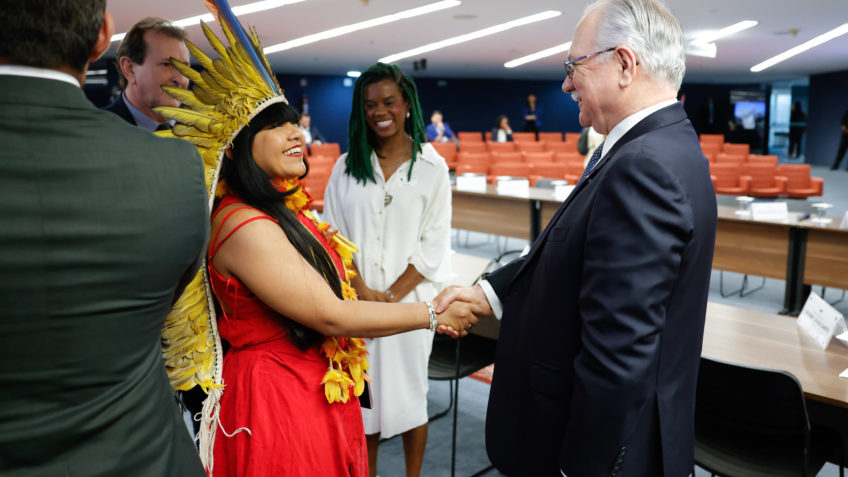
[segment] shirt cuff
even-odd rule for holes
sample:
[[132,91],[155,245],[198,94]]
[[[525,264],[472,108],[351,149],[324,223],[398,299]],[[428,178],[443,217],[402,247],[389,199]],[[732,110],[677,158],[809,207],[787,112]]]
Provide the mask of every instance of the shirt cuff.
[[487,280],[483,279],[478,282],[486,297],[492,310],[494,317],[499,320],[502,318],[503,312],[503,307],[501,302],[499,298],[492,287]]

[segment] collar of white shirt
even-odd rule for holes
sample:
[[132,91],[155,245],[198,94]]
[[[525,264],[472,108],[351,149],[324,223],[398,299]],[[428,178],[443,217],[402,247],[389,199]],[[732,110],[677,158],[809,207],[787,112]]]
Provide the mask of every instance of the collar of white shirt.
[[669,99],[656,104],[639,111],[627,117],[616,125],[609,133],[606,139],[603,143],[601,157],[598,162],[603,159],[605,155],[628,131],[642,120],[651,114],[659,110],[675,103],[677,99]]
[[66,82],[80,88],[78,80],[71,75],[57,70],[18,65],[0,65],[0,75],[16,76],[31,77],[54,80]]

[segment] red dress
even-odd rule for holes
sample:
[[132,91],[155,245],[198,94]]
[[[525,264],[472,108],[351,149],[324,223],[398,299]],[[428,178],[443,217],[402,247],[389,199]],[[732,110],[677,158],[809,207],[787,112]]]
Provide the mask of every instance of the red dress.
[[[328,361],[317,346],[301,352],[288,337],[287,329],[277,313],[263,303],[235,277],[225,279],[212,267],[212,258],[222,243],[241,226],[253,220],[275,220],[265,214],[238,224],[229,235],[218,241],[219,228],[213,240],[209,260],[210,281],[217,297],[230,312],[218,317],[219,334],[232,346],[224,358],[223,373],[225,389],[220,402],[220,423],[228,434],[243,426],[251,430],[250,434],[244,431],[227,438],[219,427],[215,436],[213,476],[368,476],[368,460],[359,400],[352,396],[347,403],[328,404],[321,381],[328,369]],[[337,270],[343,270],[341,260],[309,219],[298,213],[299,218],[322,244],[336,264]],[[224,207],[240,200],[227,196],[220,204],[213,217]]]

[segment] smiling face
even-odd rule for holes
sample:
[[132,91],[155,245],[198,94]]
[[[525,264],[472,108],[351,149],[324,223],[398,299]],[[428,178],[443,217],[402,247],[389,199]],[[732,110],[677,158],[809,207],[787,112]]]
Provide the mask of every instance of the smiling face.
[[[563,83],[562,88],[565,93],[569,93],[577,103],[580,111],[579,120],[581,126],[587,127],[591,126],[601,134],[608,134],[613,125],[608,113],[617,97],[615,62],[610,60],[607,55],[616,55],[615,51],[588,58],[575,63],[573,77],[566,77]],[[597,26],[599,19],[600,9],[596,9],[587,15],[575,30],[573,42],[570,51],[569,59],[576,58],[592,53],[598,49],[594,42]]]
[[406,116],[410,109],[409,103],[404,98],[397,84],[392,79],[385,79],[366,86],[364,90],[364,105],[366,122],[377,137],[378,141],[386,140],[400,134],[405,134],[404,129]]
[[262,130],[254,136],[251,152],[257,165],[272,178],[278,178],[286,180],[299,177],[306,173],[306,166],[304,160],[304,141],[303,136],[296,124],[286,123],[279,126]]
[[188,78],[181,74],[169,61],[172,57],[184,63],[189,64],[189,53],[185,44],[181,40],[153,30],[144,33],[144,39],[146,46],[145,58],[142,64],[135,63],[128,57],[123,57],[121,66],[128,83],[126,94],[132,105],[144,113],[160,122],[165,120],[153,112],[151,108],[158,106],[169,106],[178,107],[180,102],[161,89],[161,85],[171,85],[186,89],[189,83]]

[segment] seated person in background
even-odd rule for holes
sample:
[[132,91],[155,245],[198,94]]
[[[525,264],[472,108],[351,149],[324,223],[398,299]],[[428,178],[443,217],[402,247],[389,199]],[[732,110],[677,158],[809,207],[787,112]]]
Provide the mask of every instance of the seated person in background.
[[455,136],[449,125],[443,121],[443,114],[438,110],[434,110],[431,116],[431,124],[428,125],[426,129],[427,139],[430,142],[446,142],[455,140]]
[[509,125],[508,119],[506,115],[499,115],[496,121],[496,126],[492,129],[491,136],[491,141],[496,142],[512,142],[513,140],[512,131]]
[[584,155],[584,166],[586,166],[597,148],[603,143],[607,136],[599,133],[595,129],[591,127],[584,127],[579,138],[577,148],[579,153]]
[[311,116],[307,113],[303,113],[299,122],[299,128],[303,136],[308,149],[311,153],[311,144],[322,144],[325,140],[318,129],[311,125]]

